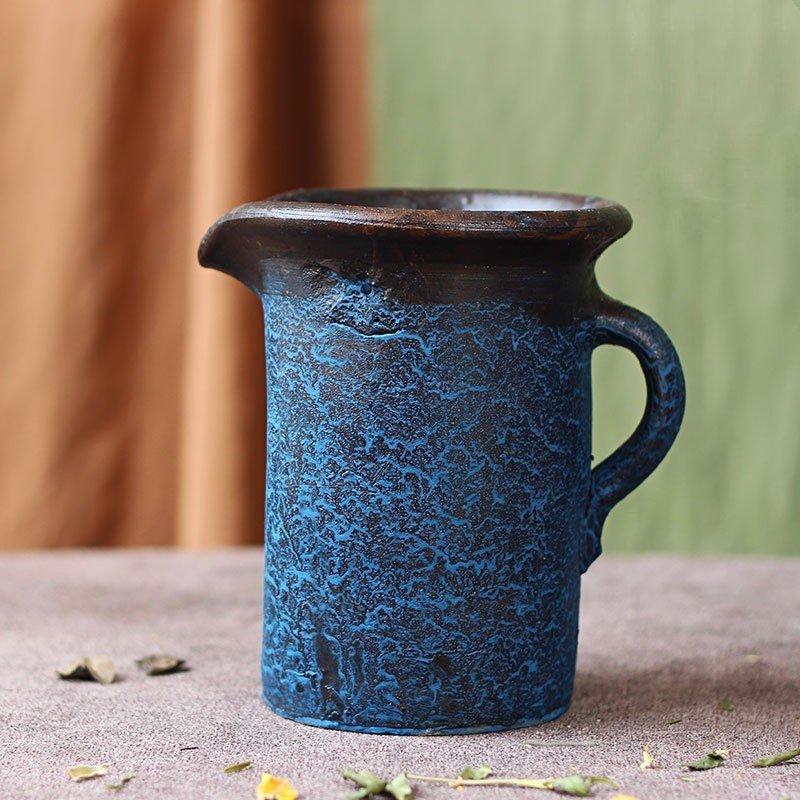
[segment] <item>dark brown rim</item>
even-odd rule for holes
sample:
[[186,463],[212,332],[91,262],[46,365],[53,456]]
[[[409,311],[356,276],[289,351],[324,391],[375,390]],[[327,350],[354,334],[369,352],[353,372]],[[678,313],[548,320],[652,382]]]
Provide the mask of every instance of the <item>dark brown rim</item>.
[[[364,235],[373,234],[467,236],[526,239],[555,236],[582,231],[588,236],[599,233],[613,241],[631,228],[631,218],[627,210],[618,203],[589,195],[509,190],[421,190],[373,188],[367,189],[340,189],[314,188],[295,190],[274,196],[264,201],[240,206],[225,215],[225,220],[255,219],[301,230],[325,230]],[[481,205],[480,198],[494,199],[508,207],[501,210],[471,210],[469,203]],[[561,205],[567,208],[530,209],[539,201],[544,205]],[[513,210],[514,199],[518,200],[522,210]],[[452,208],[457,203],[463,207]]]

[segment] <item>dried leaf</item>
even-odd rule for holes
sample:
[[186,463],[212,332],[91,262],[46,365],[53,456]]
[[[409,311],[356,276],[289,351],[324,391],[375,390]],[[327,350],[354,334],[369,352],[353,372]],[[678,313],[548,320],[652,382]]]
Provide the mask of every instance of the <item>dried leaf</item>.
[[364,798],[372,797],[383,792],[387,785],[386,781],[374,774],[366,770],[356,771],[349,768],[345,768],[339,771],[343,777],[356,783],[361,789],[357,792],[351,793],[347,795],[348,800],[360,800]]
[[385,785],[384,792],[388,794],[396,800],[412,800],[413,796],[413,791],[409,784],[405,773],[400,773],[391,781]]
[[257,800],[295,800],[299,795],[298,791],[286,779],[274,776],[268,773],[263,773],[259,784],[256,789],[256,794]]
[[458,777],[463,779],[482,780],[493,774],[493,770],[490,766],[486,765],[478,767],[474,767],[467,765],[461,771]]
[[716,768],[722,765],[731,751],[726,749],[720,749],[709,752],[704,758],[687,765],[688,770],[701,771]]
[[75,765],[67,768],[67,773],[72,781],[78,782],[98,777],[106,774],[111,764],[106,763],[101,765]]
[[606,784],[614,788],[618,788],[617,784],[609,778],[600,776],[573,775],[551,779],[553,785],[546,788],[552,788],[554,791],[573,796],[585,797],[591,795],[591,787],[596,783]]
[[696,778],[689,776],[680,776],[680,780],[687,782],[695,782]]
[[666,721],[662,723],[661,722],[662,726],[671,726],[682,722],[682,719],[673,719],[675,720]]
[[728,698],[724,698],[718,702],[718,710],[725,712],[731,712],[735,709],[732,703]]
[[248,760],[243,762],[234,764],[227,766],[223,769],[223,772],[228,774],[241,772],[247,769],[252,765],[252,761]]
[[642,761],[638,767],[642,770],[647,770],[653,768],[654,760],[652,753],[650,744],[646,744],[643,751],[642,757]]
[[743,659],[748,663],[754,664],[760,662],[763,657],[759,654],[751,653],[743,655]]
[[188,671],[185,660],[171,656],[162,654],[155,654],[139,659],[136,663],[147,675],[152,676],[164,675],[179,672]]
[[106,784],[105,787],[108,790],[114,791],[118,791],[122,789],[126,783],[127,783],[135,777],[135,773],[130,773],[122,776],[117,784]]
[[85,657],[78,661],[73,663],[62,669],[56,671],[62,679],[71,680],[93,680],[105,685],[112,683],[116,674],[113,662],[107,656],[95,656],[93,657]]
[[785,751],[759,758],[752,762],[752,766],[757,767],[766,767],[775,766],[789,761],[800,756],[800,749],[795,749],[793,750]]

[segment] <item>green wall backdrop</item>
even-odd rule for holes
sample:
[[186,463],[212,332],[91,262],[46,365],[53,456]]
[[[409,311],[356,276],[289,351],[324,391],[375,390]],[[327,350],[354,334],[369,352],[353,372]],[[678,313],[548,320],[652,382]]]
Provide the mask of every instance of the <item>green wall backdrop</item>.
[[[622,201],[634,215],[634,230],[600,259],[598,274],[604,290],[652,314],[670,333],[684,361],[689,395],[685,426],[671,455],[652,478],[611,514],[604,533],[607,551],[657,550],[756,553],[800,553],[800,7],[788,0],[373,0],[373,94],[376,184],[554,189],[601,195]],[[634,428],[643,407],[643,382],[631,355],[605,347],[594,358],[596,457],[606,454]]]

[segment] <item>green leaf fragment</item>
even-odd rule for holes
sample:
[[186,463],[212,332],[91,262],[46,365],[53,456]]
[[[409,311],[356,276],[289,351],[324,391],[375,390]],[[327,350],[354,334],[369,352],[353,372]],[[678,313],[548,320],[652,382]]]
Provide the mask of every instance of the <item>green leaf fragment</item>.
[[160,654],[155,654],[139,659],[136,663],[147,675],[152,676],[164,675],[184,671],[189,671],[185,660],[168,655]]
[[80,680],[95,681],[104,685],[108,685],[114,681],[116,673],[113,662],[107,656],[96,656],[92,657],[85,657],[56,672],[64,680]]
[[408,782],[407,777],[405,773],[399,773],[394,779],[385,785],[384,791],[397,800],[412,800],[413,796],[413,792],[411,787]]
[[224,768],[223,772],[228,774],[237,773],[245,770],[252,765],[252,761],[248,760],[243,762],[229,765]]
[[732,703],[728,698],[724,698],[718,702],[718,710],[725,712],[731,712],[735,709]]
[[573,796],[585,797],[591,795],[591,789],[594,784],[605,784],[614,788],[618,788],[617,784],[609,778],[601,776],[571,775],[552,779],[552,787],[547,787],[554,791]]
[[349,800],[359,800],[379,794],[385,790],[387,786],[386,781],[371,772],[364,770],[356,771],[349,768],[344,768],[339,772],[343,777],[352,781],[361,787],[360,791],[348,794]]
[[716,768],[722,765],[731,751],[719,749],[710,752],[703,758],[697,761],[687,765],[687,769],[694,771],[701,771]]
[[662,723],[662,726],[669,726],[677,724],[682,722],[682,719],[676,719],[672,720],[666,721]]
[[785,763],[800,756],[800,749],[794,749],[765,756],[757,759],[752,762],[752,766],[757,767],[770,767]]
[[479,767],[475,767],[468,765],[461,770],[458,777],[462,779],[482,780],[493,774],[493,768],[487,765],[483,765]]
[[105,787],[108,790],[114,791],[118,791],[122,789],[126,783],[127,783],[135,777],[135,773],[130,773],[122,776],[117,784],[106,784]]
[[70,779],[75,782],[79,782],[101,776],[107,773],[110,764],[106,763],[101,765],[75,765],[67,768],[67,772]]

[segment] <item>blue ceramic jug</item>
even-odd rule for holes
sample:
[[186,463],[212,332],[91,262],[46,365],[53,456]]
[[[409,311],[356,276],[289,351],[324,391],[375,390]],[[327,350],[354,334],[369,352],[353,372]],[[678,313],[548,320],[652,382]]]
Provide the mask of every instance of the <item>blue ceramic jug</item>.
[[[200,248],[200,261],[243,280],[261,299],[264,311],[268,404],[263,697],[278,714],[313,725],[364,732],[410,734],[491,731],[541,723],[563,713],[570,703],[577,645],[580,577],[600,552],[601,527],[610,509],[653,471],[675,439],[684,409],[684,383],[678,356],[666,335],[651,318],[606,296],[597,285],[593,267],[602,250],[630,229],[629,213],[617,203],[584,196],[477,191],[312,190],[295,192],[234,209],[211,227]],[[648,395],[644,416],[631,438],[592,471],[590,355],[601,344],[618,344],[634,352],[645,374]]]

